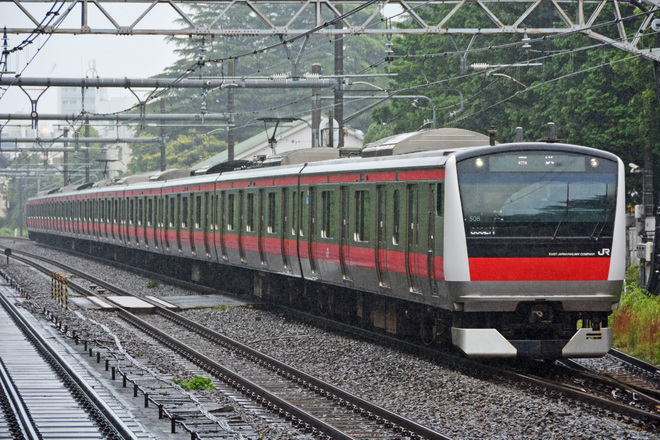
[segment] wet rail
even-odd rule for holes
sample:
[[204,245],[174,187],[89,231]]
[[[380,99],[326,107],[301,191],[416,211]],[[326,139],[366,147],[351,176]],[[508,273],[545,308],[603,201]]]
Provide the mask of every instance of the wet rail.
[[[237,390],[244,396],[306,433],[314,434],[321,438],[345,439],[407,437],[415,439],[448,440],[446,436],[322,381],[229,338],[195,323],[155,304],[158,316],[198,334],[197,342],[200,334],[212,343],[238,354],[227,357],[241,357],[241,364],[223,365],[171,336],[172,330],[164,331],[157,325],[150,325],[148,317],[139,317],[125,309],[116,307],[120,316],[179,353],[183,354],[190,360]],[[132,294],[107,282],[46,258],[37,259],[62,268],[116,295],[130,295]],[[21,261],[39,268],[43,272],[48,273],[49,269],[33,262],[28,253],[22,253]],[[74,289],[79,289],[85,294],[95,293],[78,282],[69,284]]]
[[8,298],[14,293],[6,286],[0,286],[0,335],[0,355],[3,367],[3,389],[7,402],[3,407],[8,428],[14,438],[81,439],[135,439],[135,435],[115,413],[39,333]]

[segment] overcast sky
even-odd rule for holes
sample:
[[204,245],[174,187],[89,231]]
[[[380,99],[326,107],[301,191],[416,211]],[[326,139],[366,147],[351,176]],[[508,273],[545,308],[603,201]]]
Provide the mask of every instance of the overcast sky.
[[[175,62],[174,45],[166,42],[163,36],[134,36],[62,35],[54,34],[50,36],[41,35],[23,50],[12,53],[9,58],[8,69],[14,72],[20,72],[23,77],[39,77],[79,78],[97,75],[104,78],[145,78],[156,75]],[[31,101],[19,87],[10,87],[7,91],[0,90],[0,113],[31,113]],[[173,21],[179,16],[165,3],[160,3],[149,12],[136,28],[141,29],[171,28]],[[120,26],[130,27],[149,4],[103,3],[103,7],[107,9]],[[13,2],[0,2],[0,31],[5,27],[33,28],[34,26]],[[58,112],[58,88],[49,88],[38,100],[37,111],[42,114]],[[114,29],[113,25],[90,2],[88,18],[91,28]],[[39,21],[45,16],[54,3],[23,3],[23,6]],[[79,28],[81,17],[79,3],[64,20],[62,27]],[[8,37],[8,48],[12,49],[21,43],[28,35],[10,35]],[[108,89],[108,96],[133,96],[129,91],[122,89]],[[44,89],[27,90],[33,98],[37,98]],[[388,15],[397,12],[396,8],[388,7]]]
[[[23,77],[68,77],[78,78],[97,75],[106,78],[144,78],[158,74],[176,60],[172,44],[168,44],[162,36],[136,36],[60,35],[54,34],[47,41],[47,36],[39,36],[31,45],[10,55],[8,69],[15,72],[22,72]],[[17,87],[11,87],[0,101],[0,113],[29,113],[31,109],[30,99]],[[28,27],[33,26],[13,3],[2,2],[0,6],[0,31],[5,27]],[[39,113],[57,113],[57,88],[49,88],[39,100],[37,109]],[[149,21],[145,21],[144,27],[159,27],[170,26],[175,15],[166,10],[159,11],[155,10],[148,15]],[[121,10],[111,11],[113,18],[118,19],[120,25],[130,25],[140,12],[135,10],[131,13],[131,6],[121,5]],[[31,7],[30,10],[38,20],[46,15],[50,5],[23,4]],[[9,50],[21,43],[28,35],[8,35]],[[74,11],[64,23],[71,27],[79,26],[81,14]],[[126,89],[110,89],[109,96],[120,94],[132,96]],[[107,22],[90,13],[90,18],[108,29]],[[29,92],[35,99],[41,90],[34,89]],[[91,69],[94,62],[96,67],[96,74]],[[28,64],[36,52],[36,57]]]

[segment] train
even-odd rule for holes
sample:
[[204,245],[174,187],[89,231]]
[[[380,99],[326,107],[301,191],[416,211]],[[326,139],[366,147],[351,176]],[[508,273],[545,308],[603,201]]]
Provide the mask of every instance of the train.
[[231,288],[262,298],[431,344],[452,344],[471,357],[547,359],[602,356],[611,348],[613,336],[607,317],[618,307],[625,271],[625,205],[624,166],[618,156],[598,149],[552,141],[496,143],[488,136],[462,129],[444,128],[393,136],[348,154],[333,148],[306,149],[244,163],[223,163],[205,170],[173,170],[62,188],[38,194],[27,201],[27,222],[30,239],[162,271],[194,282]]

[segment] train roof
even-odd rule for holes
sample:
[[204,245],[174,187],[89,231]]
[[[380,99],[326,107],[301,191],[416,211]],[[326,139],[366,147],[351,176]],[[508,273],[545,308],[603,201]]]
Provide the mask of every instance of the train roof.
[[398,155],[408,154],[423,151],[457,149],[489,145],[490,137],[473,131],[457,128],[441,128],[435,129],[394,135],[369,144],[362,150],[362,157],[368,157]]
[[295,151],[262,161],[256,167],[250,168],[235,169],[214,174],[190,175],[189,170],[168,170],[164,172],[146,173],[117,180],[100,182],[94,185],[74,185],[45,193],[39,193],[37,197],[52,198],[64,195],[122,191],[129,189],[133,191],[150,190],[180,186],[212,184],[220,182],[320,174],[332,174],[398,170],[403,169],[443,167],[450,156],[454,155],[459,159],[496,152],[536,149],[541,150],[556,150],[595,155],[616,160],[616,155],[588,147],[556,143],[547,143],[541,142],[500,144],[495,147],[489,145],[489,137],[461,129],[439,129],[393,136],[369,145],[364,149],[373,148],[380,149],[377,154],[367,154],[363,156],[340,157],[338,149],[320,148]]

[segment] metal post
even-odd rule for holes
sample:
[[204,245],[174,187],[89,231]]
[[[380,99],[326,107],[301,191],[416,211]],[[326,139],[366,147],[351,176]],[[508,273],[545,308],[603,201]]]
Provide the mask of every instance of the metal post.
[[[160,125],[160,141],[161,145],[160,154],[160,171],[165,171],[166,167],[166,151],[165,130],[164,125]],[[165,98],[161,98],[159,101],[160,109],[160,113],[163,114],[165,113]]]
[[[315,87],[312,91],[313,96],[312,101],[312,148],[320,147],[320,133],[321,111],[321,104],[320,97],[321,89]],[[312,73],[320,75],[322,71],[322,68],[320,64],[312,64]]]
[[[338,83],[334,93],[335,102],[334,111],[338,126],[338,148],[342,148],[344,145],[344,137],[343,132],[344,128],[343,113],[343,82],[342,78],[344,70],[343,63],[343,45],[344,43],[342,34],[336,34],[334,42],[334,49],[335,57],[334,72],[338,79]],[[341,30],[343,27],[343,22],[340,20],[335,23],[335,29]],[[343,7],[340,3],[336,5],[338,14],[343,14]]]
[[[235,153],[234,149],[235,145],[234,135],[233,116],[235,110],[234,101],[234,87],[227,87],[227,111],[231,116],[233,122],[229,124],[227,132],[227,149],[228,155],[227,159],[229,162],[234,161],[235,157]],[[227,66],[228,76],[234,77],[235,73],[235,60],[230,58],[227,62]]]
[[[63,155],[63,186],[67,186],[70,184],[69,169],[69,165],[68,160],[69,162],[68,152],[64,150]],[[68,128],[64,128],[63,132],[64,138],[68,138],[69,130]],[[68,142],[65,141],[63,144],[65,148],[68,147]]]
[[68,277],[65,277],[64,280],[65,284],[64,285],[64,301],[65,309],[68,309]]
[[19,225],[20,237],[24,236],[23,235],[23,212],[24,208],[23,203],[23,179],[19,177],[18,180],[18,199],[19,221]]
[[[84,151],[85,171],[85,183],[89,183],[91,181],[90,172],[90,162],[89,149],[88,149]],[[85,118],[85,137],[89,139],[90,133],[90,131],[89,118]]]
[[329,110],[328,115],[329,120],[328,123],[328,147],[333,148],[334,144],[334,112],[333,110]]

